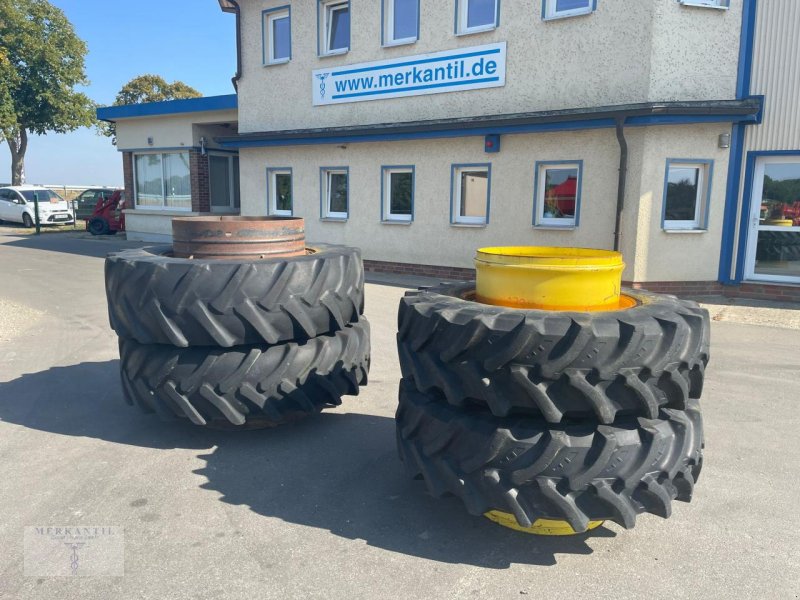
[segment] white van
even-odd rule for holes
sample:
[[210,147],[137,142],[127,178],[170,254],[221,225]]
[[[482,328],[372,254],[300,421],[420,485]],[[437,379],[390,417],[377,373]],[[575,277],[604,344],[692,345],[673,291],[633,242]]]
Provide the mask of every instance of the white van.
[[31,227],[35,224],[34,201],[34,195],[38,195],[39,217],[41,225],[68,224],[74,223],[74,215],[67,202],[56,193],[43,187],[28,185],[21,186],[0,187],[0,221],[21,223],[26,227]]

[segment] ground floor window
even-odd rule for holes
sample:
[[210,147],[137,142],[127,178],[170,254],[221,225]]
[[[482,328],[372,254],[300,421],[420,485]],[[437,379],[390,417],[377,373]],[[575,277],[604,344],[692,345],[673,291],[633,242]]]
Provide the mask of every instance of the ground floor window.
[[293,212],[293,191],[292,170],[287,168],[276,169],[267,169],[267,181],[268,211],[270,215],[283,216],[292,216]]
[[456,224],[479,225],[487,225],[489,218],[489,207],[491,168],[491,164],[475,164],[473,165],[453,165],[451,173],[452,184],[451,195],[451,223]]
[[414,188],[415,170],[413,166],[391,166],[382,168],[382,221],[412,222],[413,212]]
[[579,209],[582,180],[582,161],[567,162],[544,161],[536,163],[534,182],[534,226],[545,227],[559,227],[572,228],[577,226],[579,221]]
[[344,220],[348,218],[349,200],[349,170],[345,167],[325,167],[321,169],[321,193],[322,217],[330,219],[339,219]]
[[218,211],[222,212],[236,210],[240,207],[239,157],[234,155],[210,153],[208,157],[209,161],[209,184],[210,206],[212,212]]
[[135,204],[136,208],[191,210],[191,200],[189,152],[178,152],[176,153],[156,153],[138,154],[134,156],[135,184]]
[[711,189],[711,178],[713,166],[713,160],[677,160],[669,159],[667,162],[664,192],[662,226],[664,230],[694,230],[705,229],[707,225],[708,206]]

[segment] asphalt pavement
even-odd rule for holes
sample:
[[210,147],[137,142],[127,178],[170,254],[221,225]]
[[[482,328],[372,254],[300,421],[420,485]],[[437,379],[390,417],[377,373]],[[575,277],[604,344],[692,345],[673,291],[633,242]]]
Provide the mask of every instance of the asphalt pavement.
[[[406,479],[395,451],[394,420],[399,370],[394,340],[397,304],[405,288],[385,277],[367,287],[367,314],[372,325],[372,367],[369,384],[358,397],[346,397],[341,407],[295,425],[268,431],[216,432],[180,423],[165,423],[124,404],[118,377],[117,340],[108,325],[103,282],[103,258],[108,251],[134,245],[115,238],[100,240],[69,234],[18,237],[0,232],[0,521],[0,598],[158,599],[287,598],[320,599],[403,598],[521,598],[573,599],[748,598],[800,598],[800,535],[796,525],[800,496],[800,331],[721,320],[712,324],[712,353],[703,400],[706,438],[705,464],[691,504],[675,502],[670,520],[642,514],[631,531],[609,523],[589,534],[559,538],[537,537],[506,530],[485,519],[468,515],[458,500],[430,498],[422,482]],[[124,576],[53,577],[25,575],[23,532],[31,526],[104,526],[124,530]]]

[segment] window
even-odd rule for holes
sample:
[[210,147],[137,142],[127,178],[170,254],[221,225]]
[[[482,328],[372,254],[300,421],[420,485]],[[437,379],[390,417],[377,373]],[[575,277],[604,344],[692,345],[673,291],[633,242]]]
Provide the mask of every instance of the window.
[[349,51],[350,45],[350,1],[334,0],[318,0],[320,41],[319,39],[320,55],[327,55],[340,54]]
[[239,157],[235,155],[217,154],[211,153],[209,157],[209,184],[210,206],[212,212],[229,212],[234,211],[240,207],[239,184]]
[[419,0],[383,0],[383,45],[387,46],[412,43],[417,41],[419,33]]
[[267,169],[268,211],[270,215],[283,216],[293,216],[293,194],[292,171],[288,169]]
[[534,195],[534,226],[541,227],[556,227],[573,228],[578,226],[579,220],[580,198],[582,179],[582,161],[566,162],[557,162],[537,162],[535,168]]
[[692,230],[705,229],[707,225],[708,204],[711,190],[711,178],[713,167],[713,161],[698,161],[676,160],[669,159],[667,163],[664,192],[662,225],[664,230]]
[[414,166],[394,166],[382,168],[382,221],[389,222],[403,222],[410,223],[413,219],[413,210],[415,171]]
[[135,171],[135,207],[140,208],[153,208],[157,209],[166,208],[180,210],[191,210],[189,155],[188,151],[178,153],[152,153],[135,155],[134,161]]
[[547,20],[589,14],[595,10],[597,0],[543,0],[543,19]]
[[490,30],[498,27],[499,15],[499,0],[457,0],[456,7],[456,34],[467,34]]
[[487,225],[489,218],[489,202],[491,171],[491,165],[487,164],[477,165],[453,165],[451,175],[452,182],[451,197],[451,223],[455,224],[478,225]]
[[262,11],[262,45],[263,61],[264,65],[285,63],[291,60],[291,10],[290,6],[286,6]]
[[730,5],[730,0],[679,0],[680,3],[687,6],[691,6],[711,8],[722,9],[728,9]]
[[346,220],[348,217],[349,191],[349,170],[345,167],[321,168],[322,218],[336,220]]

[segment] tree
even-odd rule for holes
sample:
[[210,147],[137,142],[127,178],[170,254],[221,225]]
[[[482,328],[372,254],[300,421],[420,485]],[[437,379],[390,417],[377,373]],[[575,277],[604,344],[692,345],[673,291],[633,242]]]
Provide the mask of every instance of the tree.
[[[158,75],[144,74],[133,79],[123,86],[117,95],[113,104],[115,106],[152,102],[200,97],[202,94],[190,86],[180,81],[169,83]],[[114,138],[116,134],[115,123],[99,123],[99,130],[101,134]]]
[[29,134],[43,135],[48,132],[65,133],[93,123],[95,105],[85,94],[75,91],[76,86],[89,84],[85,74],[84,58],[87,52],[86,44],[76,35],[73,27],[62,11],[45,0],[0,0],[0,133],[0,142],[6,141],[11,153],[12,184],[17,185],[24,183],[24,163]]

